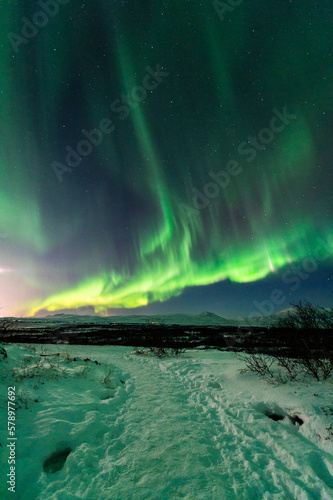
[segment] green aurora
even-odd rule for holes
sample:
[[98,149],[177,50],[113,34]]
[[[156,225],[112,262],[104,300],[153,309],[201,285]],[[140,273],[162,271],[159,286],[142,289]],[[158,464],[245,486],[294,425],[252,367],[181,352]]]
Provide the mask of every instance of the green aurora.
[[[110,314],[113,309],[144,306],[182,295],[187,287],[204,287],[227,280],[240,283],[259,282],[304,259],[316,259],[319,242],[325,240],[333,256],[332,154],[333,10],[331,3],[268,1],[245,1],[222,14],[218,2],[180,1],[137,1],[57,2],[58,10],[31,38],[23,37],[25,19],[32,20],[37,11],[45,12],[39,2],[1,2],[1,140],[0,243],[2,291],[1,302],[13,314],[30,314],[92,306],[97,314]],[[86,146],[78,145],[108,118],[114,130],[103,133],[93,132]],[[65,162],[71,150],[71,162]]]

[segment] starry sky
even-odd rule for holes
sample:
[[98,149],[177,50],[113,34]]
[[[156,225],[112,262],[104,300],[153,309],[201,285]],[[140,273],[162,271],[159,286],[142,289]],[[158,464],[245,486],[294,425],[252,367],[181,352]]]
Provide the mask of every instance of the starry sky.
[[333,6],[331,0],[213,0],[61,0],[29,1],[2,0],[0,6],[0,107],[1,111],[0,134],[0,306],[4,315],[38,315],[67,310],[105,315],[136,313],[198,312],[209,310],[226,317],[250,316],[274,313],[289,306],[290,301],[306,298],[324,305],[332,304],[333,230],[332,222],[333,90]]

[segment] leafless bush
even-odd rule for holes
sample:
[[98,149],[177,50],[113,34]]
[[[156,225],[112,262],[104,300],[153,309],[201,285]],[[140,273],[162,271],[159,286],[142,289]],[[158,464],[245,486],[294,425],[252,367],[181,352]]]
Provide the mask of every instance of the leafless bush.
[[[15,326],[17,322],[17,318],[0,318],[0,333],[5,332],[9,330]],[[8,358],[7,357],[7,352],[3,345],[1,343],[0,346],[0,359]]]
[[179,356],[185,353],[186,349],[185,348],[175,347],[170,347],[160,346],[156,347],[154,346],[150,346],[152,347],[148,347],[142,348],[136,347],[133,353],[137,355],[145,355],[152,354],[157,357],[160,358],[176,356]]
[[333,349],[330,329],[331,331],[333,327],[333,309],[314,305],[307,301],[301,301],[297,303],[292,303],[292,310],[288,312],[284,318],[280,318],[275,324],[276,327],[291,331],[290,347],[291,347],[294,359],[282,358],[278,351],[273,354],[280,364],[285,367],[290,375],[294,378],[300,372],[313,376],[317,381],[327,379],[333,372]]
[[297,303],[291,303],[292,310],[287,313],[285,317],[278,319],[274,326],[280,328],[310,329],[328,329],[333,328],[333,309],[316,306],[305,300]]
[[326,380],[333,372],[333,367],[332,363],[330,359],[321,358],[317,358],[309,356],[304,357],[298,361],[300,368],[307,374],[311,375],[319,381],[322,380]]
[[185,348],[175,347],[164,347],[161,346],[157,347],[149,347],[151,353],[160,358],[171,356],[179,356],[183,354],[186,350]]
[[[240,355],[240,359],[245,362],[246,368],[240,371],[246,372],[249,371],[256,373],[265,380],[271,383],[275,382],[280,383],[285,383],[296,379],[299,375],[303,374],[313,376],[317,381],[326,380],[333,372],[333,366],[331,360],[321,356],[317,356],[311,351],[301,355],[297,358],[291,358],[284,356],[277,351],[272,351],[270,355],[255,353],[248,353]],[[286,371],[286,376],[277,371],[273,371],[273,365],[277,363],[278,366],[283,367]]]
[[255,353],[246,353],[240,355],[240,359],[245,362],[246,368],[241,371],[246,372],[250,371],[256,373],[261,377],[267,381],[272,382],[274,381],[274,374],[271,368],[274,363],[274,358],[270,356],[265,354]]
[[297,377],[299,373],[299,361],[295,359],[284,356],[280,354],[276,353],[274,357],[277,361],[279,365],[285,369],[288,375],[289,380],[295,380]]
[[148,355],[149,352],[147,348],[143,348],[135,347],[133,353],[133,354],[137,355],[141,355],[144,356]]
[[113,375],[113,370],[111,369],[109,369],[105,376],[103,380],[103,382],[107,387],[110,384],[111,378],[112,373]]
[[172,349],[172,354],[176,356],[184,354],[186,352],[186,348],[174,347]]
[[4,317],[5,318],[0,318],[0,331],[7,331],[15,327],[18,321],[18,319],[9,317],[8,318]]

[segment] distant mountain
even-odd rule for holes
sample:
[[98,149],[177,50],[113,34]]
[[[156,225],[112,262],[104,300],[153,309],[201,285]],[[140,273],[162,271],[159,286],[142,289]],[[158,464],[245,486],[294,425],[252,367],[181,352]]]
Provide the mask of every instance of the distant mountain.
[[168,325],[172,324],[187,325],[229,325],[234,322],[210,312],[204,312],[196,315],[184,314],[180,314],[148,315],[115,316],[108,318],[114,322],[124,323],[157,324],[164,324]]
[[282,319],[288,315],[290,313],[292,313],[296,311],[297,310],[293,307],[289,307],[287,308],[282,310],[278,312],[267,317],[265,318],[269,320],[273,323],[275,323],[277,320]]
[[195,324],[220,325],[227,325],[229,326],[238,324],[238,322],[234,320],[225,318],[210,312],[205,311],[196,315],[192,315],[192,319],[194,320]]
[[193,315],[193,317],[195,317],[203,319],[213,320],[213,321],[217,320],[221,320],[227,321],[225,318],[218,315],[214,313],[206,311],[203,312],[196,315]]
[[229,326],[272,326],[277,320],[290,312],[294,308],[288,308],[268,316],[232,319],[227,319],[212,312],[206,311],[196,314],[185,314],[177,313],[173,314],[147,315],[127,315],[107,316],[107,317],[89,314],[74,314],[61,312],[41,318],[21,318],[21,322],[25,322],[62,323],[73,323],[78,324],[82,323],[105,324],[115,323],[126,324],[136,324],[187,325],[210,326],[214,325]]
[[111,316],[105,317],[93,315],[81,315],[61,313],[57,313],[53,315],[49,315],[43,318],[29,318],[23,319],[23,322],[28,321],[38,322],[63,323],[84,323],[105,324],[110,323],[133,324],[161,324],[170,325],[174,324],[185,325],[202,325],[200,326],[222,325],[229,326],[238,324],[238,322],[234,320],[230,320],[213,313],[205,311],[201,313],[192,315],[190,314],[182,314],[178,313],[174,314],[150,315],[145,315]]
[[240,322],[240,324],[246,324],[252,326],[272,326],[280,319],[284,318],[289,313],[294,311],[294,307],[289,307],[276,313],[275,313],[268,316],[252,317],[249,319],[243,318]]

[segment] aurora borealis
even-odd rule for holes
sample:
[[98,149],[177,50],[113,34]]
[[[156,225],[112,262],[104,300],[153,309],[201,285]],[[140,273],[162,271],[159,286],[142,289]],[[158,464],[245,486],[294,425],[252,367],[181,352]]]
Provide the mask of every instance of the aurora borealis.
[[245,315],[254,309],[253,301],[265,301],[276,287],[290,298],[302,297],[324,301],[332,287],[333,223],[332,183],[333,77],[333,7],[331,1],[246,0],[224,4],[235,6],[223,12],[223,2],[189,0],[100,0],[43,2],[2,0],[1,5],[1,139],[0,302],[5,314],[23,315],[85,307],[99,314],[112,314],[120,309],[155,311],[197,311],[209,308],[222,315]]

